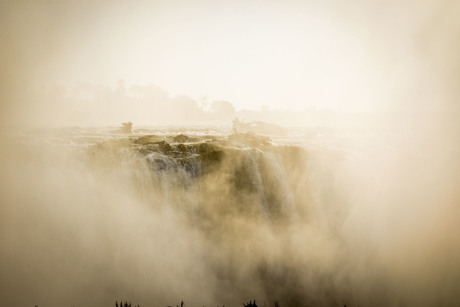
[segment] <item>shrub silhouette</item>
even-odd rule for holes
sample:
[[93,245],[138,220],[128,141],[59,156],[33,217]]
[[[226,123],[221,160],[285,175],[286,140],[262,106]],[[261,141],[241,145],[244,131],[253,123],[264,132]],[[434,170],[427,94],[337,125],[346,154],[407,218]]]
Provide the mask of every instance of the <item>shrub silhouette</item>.
[[[119,304],[116,300],[115,305],[115,307],[132,307],[132,305],[130,301],[129,304],[126,300],[123,304],[123,302],[121,299]],[[136,305],[133,307],[140,307],[140,305]]]
[[243,306],[246,307],[258,307],[255,300],[252,302],[251,300],[249,303],[245,304],[243,302]]

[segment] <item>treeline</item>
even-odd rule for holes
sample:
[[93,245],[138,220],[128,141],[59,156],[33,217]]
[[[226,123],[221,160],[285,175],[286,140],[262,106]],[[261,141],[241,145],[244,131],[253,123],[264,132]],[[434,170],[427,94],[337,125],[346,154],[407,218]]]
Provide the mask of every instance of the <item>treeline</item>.
[[235,108],[232,103],[223,100],[211,101],[204,97],[199,101],[187,96],[172,96],[167,92],[154,84],[126,86],[121,80],[115,88],[87,83],[80,83],[73,87],[56,86],[45,88],[24,88],[16,100],[16,108],[12,109],[12,116],[19,119],[67,124],[85,125],[96,124],[113,124],[128,120],[138,123],[152,124],[159,121],[231,121],[235,116]]
[[[132,305],[132,303],[125,300],[121,300],[119,301],[115,301],[115,307],[140,307],[140,305]],[[247,303],[243,303],[241,304],[245,307],[265,307],[265,303],[263,306],[260,306],[256,304],[256,300],[252,300],[254,301],[250,301]],[[272,307],[280,307],[278,301],[275,301]],[[183,299],[180,303],[180,307],[185,307],[185,306]],[[174,307],[169,305],[169,306],[166,307]],[[38,305],[35,305],[35,307],[38,307]],[[179,305],[176,305],[176,307],[179,307]],[[225,306],[226,305],[222,306],[225,307]]]
[[80,83],[72,87],[59,86],[36,88],[24,88],[17,95],[15,102],[15,107],[10,110],[12,119],[26,122],[67,125],[112,125],[129,120],[137,124],[152,125],[158,122],[215,121],[224,121],[229,122],[236,117],[249,121],[265,121],[276,123],[320,125],[352,121],[354,124],[361,116],[350,114],[346,115],[328,110],[319,110],[313,107],[309,107],[301,111],[297,110],[281,110],[262,107],[258,110],[237,110],[231,102],[223,100],[212,101],[205,97],[201,97],[198,101],[185,95],[177,96],[171,96],[168,92],[153,84],[127,86],[122,80],[115,87],[111,87],[86,83]]

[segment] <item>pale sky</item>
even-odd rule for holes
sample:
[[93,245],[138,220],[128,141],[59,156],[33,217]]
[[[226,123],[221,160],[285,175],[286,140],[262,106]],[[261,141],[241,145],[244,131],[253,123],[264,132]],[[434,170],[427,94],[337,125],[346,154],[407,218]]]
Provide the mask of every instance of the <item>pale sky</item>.
[[81,81],[113,86],[122,78],[127,85],[154,83],[174,95],[184,94],[198,100],[206,96],[210,100],[228,100],[239,109],[257,109],[261,107],[301,109],[311,106],[341,111],[370,111],[392,109],[409,99],[430,105],[436,100],[445,99],[446,87],[452,88],[458,78],[459,24],[460,3],[453,1],[338,1],[82,1],[2,1],[0,15],[3,40],[2,63],[5,68],[2,77],[6,86],[64,84],[71,86]]

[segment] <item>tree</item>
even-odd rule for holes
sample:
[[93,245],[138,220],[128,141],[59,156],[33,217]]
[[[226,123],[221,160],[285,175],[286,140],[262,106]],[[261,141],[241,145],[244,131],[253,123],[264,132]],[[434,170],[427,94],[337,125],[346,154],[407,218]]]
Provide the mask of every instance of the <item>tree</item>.
[[216,119],[223,120],[230,120],[234,118],[235,114],[235,109],[233,105],[230,102],[226,101],[215,101],[211,104],[211,108],[213,112]]

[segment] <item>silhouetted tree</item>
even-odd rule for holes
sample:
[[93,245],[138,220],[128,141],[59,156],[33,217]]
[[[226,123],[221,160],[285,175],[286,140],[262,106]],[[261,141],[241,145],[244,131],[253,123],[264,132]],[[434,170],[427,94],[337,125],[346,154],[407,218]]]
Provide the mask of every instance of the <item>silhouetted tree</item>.
[[251,300],[249,303],[245,304],[243,302],[243,306],[246,307],[258,307],[255,300],[252,302]]

